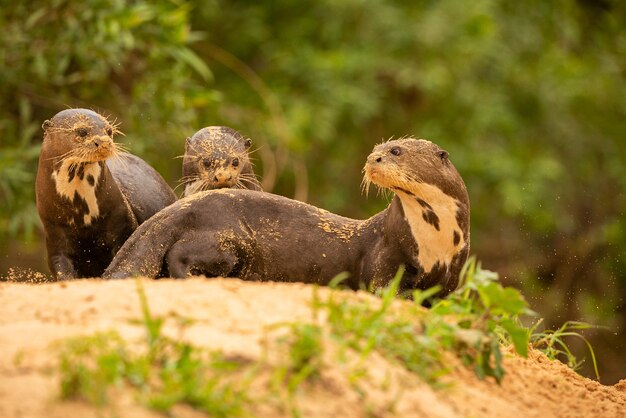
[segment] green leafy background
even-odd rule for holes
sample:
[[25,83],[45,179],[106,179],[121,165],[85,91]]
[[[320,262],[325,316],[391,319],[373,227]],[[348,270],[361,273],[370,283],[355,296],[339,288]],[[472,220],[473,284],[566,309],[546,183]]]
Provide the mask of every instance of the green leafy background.
[[1,2],[0,17],[0,275],[12,268],[46,272],[40,224],[34,205],[34,180],[44,120],[67,107],[88,107],[118,119],[126,136],[119,139],[158,169],[173,186],[180,177],[184,138],[207,125],[228,125],[254,139],[256,168],[267,190],[306,201],[346,216],[367,217],[386,206],[386,199],[360,194],[361,167],[374,144],[393,136],[413,135],[433,140],[448,150],[467,184],[472,202],[472,250],[488,269],[499,271],[507,283],[519,287],[549,324],[558,326],[567,320],[583,320],[609,327],[589,335],[599,357],[602,380],[610,384],[625,376],[626,219],[624,215],[626,197],[626,4],[618,0],[531,0],[520,2],[489,0],[464,1],[318,0],[260,2],[216,1],[37,0],[26,2]]

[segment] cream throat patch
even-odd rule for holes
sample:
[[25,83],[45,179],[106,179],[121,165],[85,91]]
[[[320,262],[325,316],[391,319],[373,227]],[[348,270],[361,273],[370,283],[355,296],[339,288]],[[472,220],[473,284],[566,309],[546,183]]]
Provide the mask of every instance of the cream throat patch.
[[428,274],[438,262],[449,267],[454,257],[466,244],[464,235],[457,219],[457,212],[460,204],[458,200],[446,194],[437,187],[424,183],[419,183],[407,192],[396,190],[402,204],[406,219],[409,224],[413,237],[418,245],[418,261]]
[[[83,221],[85,225],[91,225],[92,221],[100,215],[96,192],[102,169],[98,162],[88,163],[78,163],[75,161],[67,160],[62,162],[58,170],[54,170],[52,174],[52,178],[55,183],[56,192],[60,195],[73,202],[76,196],[82,199],[85,203],[88,211],[83,216]],[[77,207],[75,209],[77,213],[81,209]]]

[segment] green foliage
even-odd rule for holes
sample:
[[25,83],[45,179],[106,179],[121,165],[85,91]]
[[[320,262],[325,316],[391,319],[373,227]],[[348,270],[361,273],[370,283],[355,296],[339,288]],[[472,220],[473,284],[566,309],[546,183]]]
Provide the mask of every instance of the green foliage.
[[[498,333],[504,341],[510,341],[514,346],[516,351],[525,358],[527,354],[530,332],[520,324],[519,318],[523,315],[533,315],[534,313],[528,309],[528,305],[524,298],[518,290],[510,287],[503,287],[498,281],[498,274],[482,269],[480,263],[473,257],[468,260],[461,275],[462,283],[458,290],[448,299],[440,301],[433,306],[433,311],[441,314],[452,313],[463,315],[478,316],[479,320],[473,324],[488,333],[494,332]],[[497,351],[494,355],[500,355]]]
[[59,0],[8,4],[0,9],[0,24],[3,28],[0,38],[0,58],[2,82],[0,89],[0,167],[3,173],[0,183],[0,240],[22,235],[31,238],[38,221],[34,206],[34,185],[42,122],[68,106],[93,108],[122,122],[122,130],[128,132],[131,148],[142,154],[151,149],[155,165],[171,180],[175,180],[180,168],[168,175],[174,164],[171,158],[182,153],[183,140],[201,125],[196,109],[216,103],[216,91],[206,86],[212,79],[210,68],[190,47],[190,43],[198,40],[200,35],[192,30],[189,24],[190,4],[165,0],[154,2],[103,1],[77,2]]
[[409,370],[415,372],[428,382],[436,384],[440,376],[446,372],[444,353],[455,352],[467,366],[472,366],[479,377],[492,376],[499,382],[504,374],[501,362],[500,341],[512,342],[517,352],[523,356],[527,356],[529,332],[519,324],[519,315],[529,313],[526,302],[519,292],[511,288],[503,288],[497,281],[497,274],[484,270],[472,259],[466,266],[463,285],[446,299],[435,301],[429,311],[422,309],[421,303],[433,297],[439,289],[435,288],[424,291],[416,290],[413,295],[414,304],[409,310],[399,313],[391,310],[391,304],[395,299],[403,269],[399,271],[393,282],[383,292],[380,306],[375,308],[366,302],[347,302],[333,293],[324,302],[316,297],[314,305],[315,309],[324,311],[335,339],[343,346],[366,356],[375,351],[397,361]]

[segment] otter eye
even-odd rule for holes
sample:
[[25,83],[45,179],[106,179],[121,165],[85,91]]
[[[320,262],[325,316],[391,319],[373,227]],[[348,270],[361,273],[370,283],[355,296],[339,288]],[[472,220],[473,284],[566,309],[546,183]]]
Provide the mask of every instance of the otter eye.
[[88,130],[85,128],[80,128],[76,130],[77,134],[81,137],[86,137],[88,134]]
[[232,162],[232,166],[235,167],[237,167],[239,164],[239,160],[238,158],[234,158]]
[[108,136],[112,137],[113,133],[112,128],[107,128],[106,132]]
[[203,165],[207,168],[209,168],[211,164],[210,160],[206,159],[205,158],[202,162]]
[[399,156],[401,153],[401,149],[398,147],[393,147],[392,149],[391,147],[390,153],[395,156]]
[[441,150],[439,151],[438,152],[438,156],[443,160],[447,159],[449,154],[447,151]]

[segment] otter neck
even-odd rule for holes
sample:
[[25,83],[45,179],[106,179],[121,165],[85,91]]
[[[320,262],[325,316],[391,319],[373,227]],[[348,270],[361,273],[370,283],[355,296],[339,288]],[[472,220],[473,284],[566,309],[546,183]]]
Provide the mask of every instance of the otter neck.
[[[394,204],[400,206],[404,215],[404,229],[408,224],[410,235],[416,245],[411,258],[417,261],[425,273],[431,272],[435,266],[444,267],[449,267],[453,259],[467,244],[468,237],[467,226],[464,222],[460,222],[459,213],[463,212],[463,203],[457,199],[446,194],[440,188],[422,182],[415,190],[395,190],[396,196],[390,207],[390,211]],[[398,223],[393,223],[397,227]]]
[[68,224],[80,227],[89,227],[106,212],[119,206],[119,202],[123,201],[127,206],[126,200],[116,183],[104,160],[93,162],[83,162],[73,159],[55,159],[50,167],[47,175],[51,182],[52,189],[50,190],[56,197],[70,203],[61,205],[66,216]]

